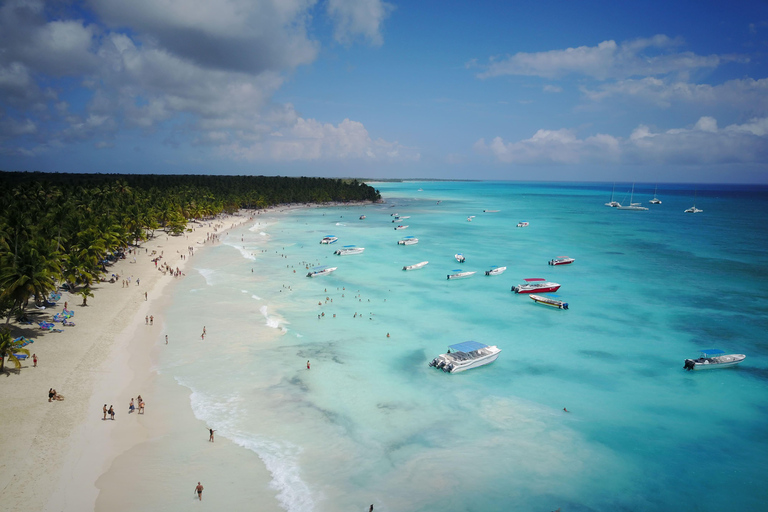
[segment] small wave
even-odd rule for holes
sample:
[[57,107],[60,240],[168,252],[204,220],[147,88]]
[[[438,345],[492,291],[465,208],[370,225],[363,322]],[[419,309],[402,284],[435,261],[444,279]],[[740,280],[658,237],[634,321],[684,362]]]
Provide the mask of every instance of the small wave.
[[339,222],[338,222],[334,225],[339,226],[346,226],[346,224]]
[[231,243],[225,242],[225,245],[227,245],[234,248],[239,251],[244,258],[253,261],[257,260],[256,259],[256,257],[250,252],[242,246],[242,242],[238,245]]
[[284,334],[288,331],[285,327],[281,326],[281,321],[278,317],[269,315],[267,306],[261,306],[260,311],[266,320],[266,325],[271,328],[280,329]]
[[213,284],[213,276],[215,272],[213,269],[197,269],[200,274],[205,280],[205,281],[208,286],[212,286]]
[[255,295],[251,295],[252,298],[256,300],[260,300],[262,299],[258,296],[254,294]]

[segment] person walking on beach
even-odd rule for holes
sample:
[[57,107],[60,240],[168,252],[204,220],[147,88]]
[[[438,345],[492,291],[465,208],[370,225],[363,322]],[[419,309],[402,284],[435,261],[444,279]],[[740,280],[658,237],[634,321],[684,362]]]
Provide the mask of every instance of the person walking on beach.
[[201,502],[202,498],[202,493],[204,488],[200,482],[199,481],[196,487],[195,486],[195,490],[197,493],[198,497]]
[[108,405],[104,404],[103,409],[103,420],[106,420],[107,412],[108,414],[107,406]]
[[168,335],[165,335],[165,343],[167,346],[168,342]]
[[149,317],[147,316],[145,316],[145,325],[148,325],[149,323]]
[[112,405],[110,405],[108,412],[111,418],[111,420],[114,420],[115,418],[115,413]]
[[145,406],[145,402],[141,399],[139,401],[139,406],[138,413],[143,415],[145,411],[144,410]]
[[38,360],[36,354],[33,353],[32,360],[33,358],[33,367],[37,367],[37,364]]
[[217,430],[211,429],[209,427],[209,434],[210,432],[209,438],[209,442],[214,442],[214,432]]
[[135,411],[134,399],[132,397],[130,402],[129,409],[129,414]]
[[150,319],[150,325],[153,325],[154,318],[151,314]]

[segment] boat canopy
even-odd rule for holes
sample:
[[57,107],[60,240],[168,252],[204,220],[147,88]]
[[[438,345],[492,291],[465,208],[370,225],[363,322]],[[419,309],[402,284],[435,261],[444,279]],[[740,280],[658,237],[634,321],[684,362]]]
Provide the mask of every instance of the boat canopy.
[[708,355],[715,355],[724,354],[725,352],[721,350],[717,349],[702,349],[699,351],[703,354]]
[[318,266],[313,268],[312,271],[321,271],[326,269],[330,267],[326,265],[323,266]]
[[410,239],[416,237],[412,235],[410,236],[406,236],[403,238],[407,239]]
[[455,352],[462,352],[466,353],[488,347],[489,346],[475,341],[466,341],[461,343],[450,345],[448,348]]
[[545,281],[545,279],[543,278],[529,278],[527,279],[523,279],[527,282],[536,282]]
[[354,245],[346,245],[342,247],[349,248],[353,248],[357,246]]

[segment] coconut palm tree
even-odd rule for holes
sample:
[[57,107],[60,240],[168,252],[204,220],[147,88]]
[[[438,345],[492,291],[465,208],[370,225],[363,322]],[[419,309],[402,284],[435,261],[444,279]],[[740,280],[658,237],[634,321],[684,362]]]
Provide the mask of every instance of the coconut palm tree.
[[4,364],[6,358],[13,363],[16,369],[20,369],[21,364],[16,355],[21,354],[30,355],[29,350],[21,347],[21,342],[17,342],[12,339],[11,331],[7,326],[3,326],[0,330],[0,373],[4,372]]
[[77,294],[83,297],[83,301],[82,306],[87,306],[87,299],[94,296],[94,294],[93,294],[88,286],[86,286],[77,292]]

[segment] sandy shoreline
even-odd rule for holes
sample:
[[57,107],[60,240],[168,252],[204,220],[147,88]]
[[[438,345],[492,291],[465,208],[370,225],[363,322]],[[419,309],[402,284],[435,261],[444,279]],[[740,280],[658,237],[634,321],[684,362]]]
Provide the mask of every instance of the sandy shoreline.
[[[42,332],[35,324],[28,326],[13,324],[13,333],[37,340],[27,347],[40,359],[35,369],[31,360],[23,362],[21,371],[0,375],[4,410],[0,420],[0,500],[4,510],[167,510],[169,505],[186,507],[196,481],[190,480],[190,473],[169,466],[168,461],[159,460],[158,442],[167,453],[169,442],[182,453],[189,449],[187,466],[200,469],[208,481],[202,506],[219,508],[226,504],[237,507],[258,503],[260,511],[282,510],[269,486],[271,476],[258,456],[222,438],[208,444],[205,426],[191,413],[189,392],[168,377],[156,373],[155,362],[165,343],[165,329],[162,317],[177,278],[158,271],[151,259],[163,253],[160,262],[183,271],[190,259],[188,246],[197,252],[216,243],[205,239],[249,220],[245,213],[188,225],[195,230],[174,238],[160,231],[131,255],[107,268],[121,277],[116,283],[99,282],[84,308],[81,297],[64,292],[56,307],[33,313],[34,322],[48,320],[67,303],[76,325],[57,333]],[[140,393],[147,404],[145,415],[128,414],[128,403]],[[102,420],[102,404],[114,405],[116,420]],[[47,392],[53,386],[66,400],[48,403]],[[271,209],[271,213],[305,207],[309,205],[285,205]],[[154,325],[146,325],[145,316],[154,315]],[[130,286],[122,287],[122,280],[131,276]],[[168,343],[180,342],[171,335]]]

